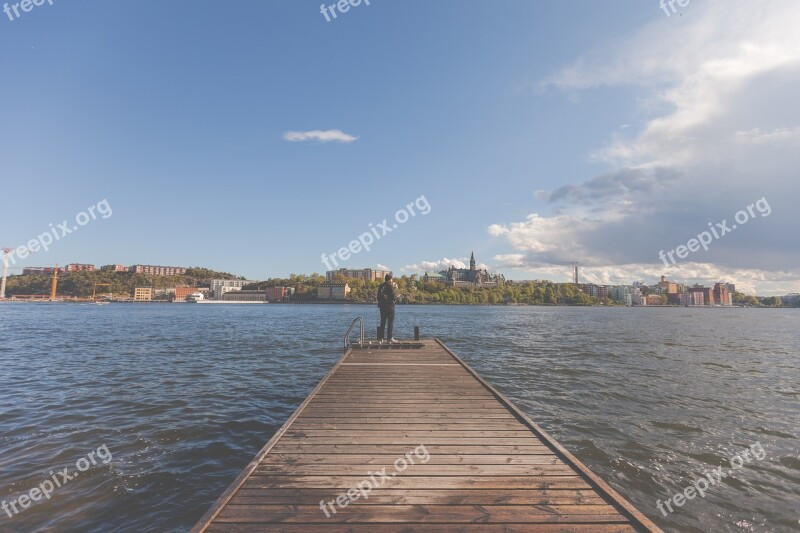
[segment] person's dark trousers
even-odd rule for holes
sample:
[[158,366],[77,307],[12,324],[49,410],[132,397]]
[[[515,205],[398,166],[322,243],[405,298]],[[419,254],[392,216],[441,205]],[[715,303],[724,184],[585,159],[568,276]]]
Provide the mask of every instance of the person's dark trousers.
[[[386,307],[381,307],[380,310],[381,321],[380,326],[381,339],[391,340],[393,333],[393,324],[395,316],[395,306],[388,306]],[[388,321],[388,331],[385,332],[389,335],[384,337],[384,332]]]

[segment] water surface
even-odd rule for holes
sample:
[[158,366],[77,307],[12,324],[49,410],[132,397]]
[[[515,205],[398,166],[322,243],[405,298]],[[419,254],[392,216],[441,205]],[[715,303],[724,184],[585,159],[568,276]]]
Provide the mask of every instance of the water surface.
[[[374,331],[378,309],[359,305],[150,305],[2,304],[0,316],[0,499],[11,500],[104,444],[114,457],[53,491],[53,496],[10,518],[0,510],[0,531],[185,531],[191,527],[308,394],[341,355],[341,337],[354,316],[367,315],[367,334]],[[645,514],[667,531],[797,531],[800,512],[800,314],[797,310],[399,306],[396,336],[409,337],[418,323],[424,336],[437,336]],[[722,483],[664,517],[655,506],[702,475],[759,441],[767,457],[746,465]]]

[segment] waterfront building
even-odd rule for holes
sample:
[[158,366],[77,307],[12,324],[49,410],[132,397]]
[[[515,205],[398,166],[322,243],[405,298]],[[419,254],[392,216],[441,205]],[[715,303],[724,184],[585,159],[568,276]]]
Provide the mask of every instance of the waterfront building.
[[641,296],[640,290],[637,287],[621,285],[622,286],[613,286],[608,288],[608,297],[612,300],[623,304],[627,306],[631,306],[634,305],[634,296],[637,292]]
[[151,301],[153,296],[153,287],[136,287],[134,291],[134,301]]
[[69,272],[90,271],[95,271],[95,265],[87,264],[67,264],[64,268],[64,272]]
[[285,287],[267,287],[265,290],[267,300],[274,302],[280,302],[284,301],[289,297],[291,293],[289,289]]
[[366,282],[377,281],[384,281],[385,275],[393,273],[388,270],[377,270],[368,268],[362,269],[350,269],[342,268],[338,270],[326,271],[326,281],[335,281],[337,276],[342,276],[346,278],[362,280]]
[[650,294],[646,296],[646,306],[659,306],[664,305],[665,301],[665,297],[661,295],[655,294]]
[[223,299],[223,295],[227,292],[234,290],[241,290],[244,286],[256,283],[258,281],[233,279],[215,279],[210,281],[210,289],[214,298],[219,300]]
[[224,301],[256,302],[266,302],[267,298],[265,290],[238,290],[229,291],[223,294],[222,299]]
[[725,306],[732,306],[732,293],[730,292],[726,283],[716,283],[714,287],[714,297],[715,301],[718,305]]
[[714,290],[700,285],[694,285],[687,290],[691,293],[696,292],[702,293],[704,301],[704,305],[715,305],[715,299]]
[[154,265],[134,265],[128,268],[128,271],[132,273],[163,276],[185,275],[187,270],[185,267],[162,266]]
[[317,298],[321,300],[345,300],[351,289],[347,283],[335,282],[326,282],[318,285]]
[[175,293],[175,300],[179,301],[183,301],[187,300],[187,297],[192,294],[199,291],[193,287],[184,286],[182,287],[175,287],[174,291]]
[[485,269],[477,269],[476,262],[472,252],[468,269],[452,266],[446,270],[438,271],[435,276],[425,272],[423,279],[425,282],[434,281],[440,281],[449,286],[464,287],[497,287],[505,284],[505,277],[501,274],[491,274]]
[[609,287],[600,285],[592,284],[585,284],[581,286],[581,291],[590,296],[596,298],[600,299],[604,299],[609,298]]
[[705,301],[703,293],[698,291],[694,292],[687,292],[679,294],[679,304],[684,307],[691,306],[705,306]]
[[633,306],[646,306],[647,302],[645,297],[642,293],[640,288],[634,287],[636,290],[632,291],[631,296],[631,301]]
[[664,294],[671,295],[677,295],[680,291],[680,287],[678,283],[669,281],[662,275],[658,286],[662,289]]

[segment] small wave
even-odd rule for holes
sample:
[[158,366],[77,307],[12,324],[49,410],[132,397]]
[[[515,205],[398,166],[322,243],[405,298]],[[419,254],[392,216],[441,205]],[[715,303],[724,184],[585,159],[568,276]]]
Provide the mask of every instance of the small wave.
[[703,433],[703,429],[676,422],[665,422],[649,421],[652,425],[658,428],[676,431],[685,431],[692,432]]

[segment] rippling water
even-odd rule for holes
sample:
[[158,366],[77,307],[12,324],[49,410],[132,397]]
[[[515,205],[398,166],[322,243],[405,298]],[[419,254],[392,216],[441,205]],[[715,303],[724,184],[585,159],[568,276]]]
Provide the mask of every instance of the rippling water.
[[[302,305],[150,305],[0,304],[0,499],[11,500],[92,451],[105,444],[114,458],[107,464],[100,463],[13,518],[0,511],[0,531],[184,531],[190,528],[300,403],[339,357],[341,337],[353,316],[368,315],[368,334],[373,330],[378,310],[370,306]],[[795,310],[571,308],[399,306],[397,334],[407,338],[418,323],[424,336],[438,336],[644,513],[668,531],[798,531],[800,514],[800,313]],[[757,441],[766,452],[766,459],[753,462],[665,518],[656,508],[656,499],[666,499]]]

